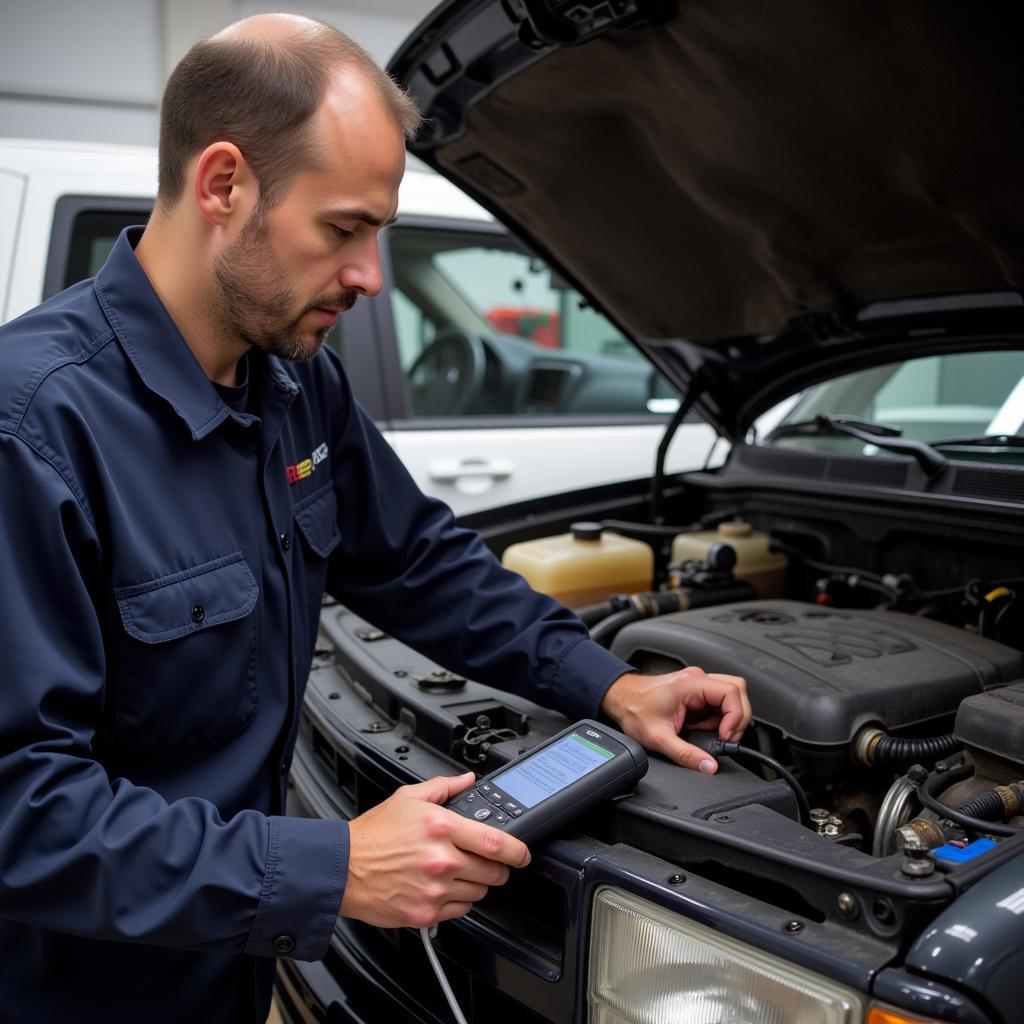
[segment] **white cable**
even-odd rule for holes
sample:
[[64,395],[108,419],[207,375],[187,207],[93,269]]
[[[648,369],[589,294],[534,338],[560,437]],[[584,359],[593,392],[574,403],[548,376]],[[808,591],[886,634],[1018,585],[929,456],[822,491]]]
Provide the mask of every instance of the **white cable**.
[[458,1024],[468,1024],[460,1008],[431,942],[431,933],[436,934],[437,925],[430,928],[421,928],[420,933],[427,955],[444,993],[453,1014]]

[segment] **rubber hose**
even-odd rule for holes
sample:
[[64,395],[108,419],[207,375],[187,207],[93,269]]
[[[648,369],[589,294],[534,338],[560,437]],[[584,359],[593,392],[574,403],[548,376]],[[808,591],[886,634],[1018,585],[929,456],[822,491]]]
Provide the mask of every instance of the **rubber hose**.
[[590,628],[614,613],[617,609],[609,602],[604,602],[585,606],[575,609],[575,614]]
[[1006,812],[1004,804],[998,793],[990,790],[977,795],[967,803],[960,806],[958,810],[965,815],[988,821],[1001,821],[1005,816]]
[[885,736],[878,741],[873,750],[873,763],[880,767],[900,767],[909,763],[924,762],[934,763],[960,749],[961,745],[954,735],[949,734],[935,737],[909,738]]
[[629,623],[639,620],[643,617],[640,611],[634,607],[630,607],[606,617],[590,629],[590,636],[593,641],[608,647],[618,631]]
[[961,810],[942,803],[932,792],[939,787],[946,788],[974,774],[973,768],[963,764],[940,774],[928,774],[921,782],[915,782],[915,790],[921,803],[942,818],[947,818],[970,832],[1008,837],[1024,831],[1020,828],[988,821],[965,814]]

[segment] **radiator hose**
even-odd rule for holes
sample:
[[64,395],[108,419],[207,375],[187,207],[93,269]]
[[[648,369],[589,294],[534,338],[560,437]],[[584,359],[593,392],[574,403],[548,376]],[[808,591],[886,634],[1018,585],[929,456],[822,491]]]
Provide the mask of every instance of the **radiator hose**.
[[860,763],[870,767],[896,768],[915,763],[933,763],[959,750],[962,745],[953,734],[930,737],[910,738],[889,736],[882,728],[868,725],[858,733],[853,742],[853,757]]

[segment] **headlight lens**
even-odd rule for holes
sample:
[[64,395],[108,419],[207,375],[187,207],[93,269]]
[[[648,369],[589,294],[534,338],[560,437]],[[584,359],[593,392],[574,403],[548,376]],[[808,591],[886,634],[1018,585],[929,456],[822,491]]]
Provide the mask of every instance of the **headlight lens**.
[[595,896],[588,982],[589,1019],[594,1024],[862,1024],[865,1003],[857,992],[633,896],[611,888],[601,888]]

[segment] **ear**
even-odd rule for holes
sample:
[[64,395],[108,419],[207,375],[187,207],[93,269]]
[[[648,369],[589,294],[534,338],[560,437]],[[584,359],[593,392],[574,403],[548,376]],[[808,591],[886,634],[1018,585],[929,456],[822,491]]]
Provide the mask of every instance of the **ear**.
[[252,171],[237,146],[228,142],[216,142],[207,147],[200,155],[196,164],[194,183],[194,196],[197,208],[206,221],[215,226],[226,226],[229,221],[240,216],[245,221],[258,196],[258,184]]

